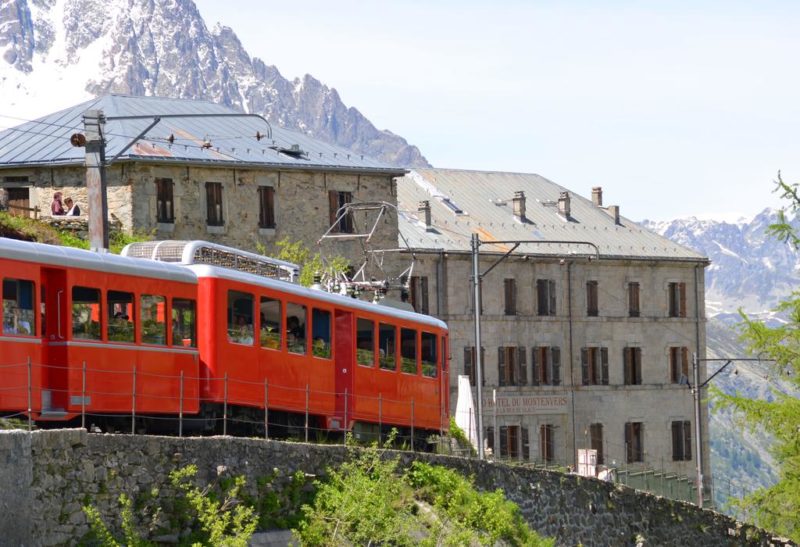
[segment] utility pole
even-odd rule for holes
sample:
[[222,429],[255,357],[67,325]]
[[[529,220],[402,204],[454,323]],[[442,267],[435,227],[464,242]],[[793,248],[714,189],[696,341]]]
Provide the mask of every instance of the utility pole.
[[700,373],[697,353],[692,353],[693,369],[693,387],[692,391],[694,399],[695,421],[696,475],[696,484],[697,504],[701,509],[704,505],[704,486],[702,468],[702,451],[701,444],[702,440],[701,429],[701,416],[700,393],[701,389],[704,384],[700,385]]
[[485,456],[484,452],[483,431],[483,411],[482,390],[483,368],[481,346],[482,345],[480,316],[481,312],[481,278],[479,266],[479,257],[480,241],[477,233],[473,233],[471,242],[472,252],[473,282],[474,298],[473,296],[474,308],[475,352],[477,399],[477,431],[478,453],[479,460],[484,460]]
[[[737,357],[727,358],[699,358],[697,354],[692,353],[693,379],[694,383],[687,386],[692,390],[695,413],[695,445],[697,505],[702,508],[704,504],[704,484],[702,471],[703,467],[701,441],[702,443],[701,428],[701,390],[707,385],[719,374],[734,362],[740,361],[745,362],[775,362],[771,359],[749,358],[741,358]],[[725,362],[718,370],[704,381],[700,384],[700,362]]]
[[89,110],[84,113],[83,119],[84,123],[85,148],[86,183],[88,192],[88,219],[90,246],[93,251],[104,252],[108,250],[109,244],[107,187],[105,167],[105,141],[104,136],[105,116],[101,110]]

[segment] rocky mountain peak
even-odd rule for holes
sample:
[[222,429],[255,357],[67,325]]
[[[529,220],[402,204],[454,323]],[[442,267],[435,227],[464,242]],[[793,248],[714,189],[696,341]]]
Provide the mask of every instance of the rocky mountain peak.
[[336,90],[308,75],[290,82],[276,68],[250,56],[232,29],[220,24],[209,30],[192,0],[0,0],[0,82],[9,105],[16,107],[26,103],[51,106],[50,112],[104,93],[114,93],[211,100],[244,111],[262,114],[270,121],[395,165],[414,167],[429,165],[418,149],[391,132],[379,130],[356,109],[345,105]]
[[[723,314],[736,314],[739,307],[753,314],[767,314],[782,299],[789,295],[800,282],[800,252],[766,233],[768,227],[778,221],[777,210],[767,208],[750,220],[745,219],[735,222],[691,218],[662,222],[642,221],[645,227],[676,242],[701,252],[710,258],[711,264],[706,270],[706,307],[708,315]],[[793,219],[793,225],[800,227],[800,221]]]

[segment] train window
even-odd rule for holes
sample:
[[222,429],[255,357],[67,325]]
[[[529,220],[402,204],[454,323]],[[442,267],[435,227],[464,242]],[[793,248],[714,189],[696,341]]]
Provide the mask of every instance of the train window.
[[405,373],[416,374],[417,372],[417,368],[416,345],[417,347],[416,331],[411,329],[401,328],[401,371]]
[[227,310],[228,326],[228,340],[233,343],[241,344],[252,345],[254,340],[253,314],[254,304],[254,296],[251,294],[233,290],[228,290],[228,306]]
[[447,364],[449,359],[449,355],[447,349],[447,338],[442,336],[441,343],[441,357],[442,369],[443,371],[447,369]]
[[436,335],[431,333],[422,332],[421,337],[421,355],[422,375],[428,377],[437,377],[437,344]]
[[73,338],[95,340],[101,340],[101,334],[100,323],[101,311],[100,306],[101,298],[99,289],[76,286],[72,287],[72,330]]
[[196,306],[194,300],[186,299],[178,299],[176,298],[172,300],[172,340],[174,345],[189,347],[196,347]]
[[331,357],[331,312],[314,308],[312,310],[312,354],[316,357],[328,359]]
[[302,354],[306,354],[306,337],[305,332],[307,320],[307,315],[306,306],[289,302],[286,305],[286,323],[287,343],[289,352],[293,353]]
[[374,344],[375,340],[374,333],[374,322],[367,319],[357,318],[357,364],[370,367],[375,365],[375,349]]
[[30,281],[13,279],[3,279],[2,294],[3,333],[10,334],[35,335],[34,292],[34,283]]
[[141,342],[147,344],[166,345],[166,328],[165,297],[158,295],[141,295],[140,302],[141,328]]
[[107,291],[107,337],[108,341],[126,342],[134,342],[134,336],[133,309],[134,297],[133,293],[116,291]]
[[273,349],[280,349],[281,345],[281,326],[282,322],[281,315],[281,301],[267,297],[261,297],[260,302],[260,343],[261,347]]
[[396,370],[396,330],[394,326],[381,323],[379,326],[379,340],[380,368],[388,370]]

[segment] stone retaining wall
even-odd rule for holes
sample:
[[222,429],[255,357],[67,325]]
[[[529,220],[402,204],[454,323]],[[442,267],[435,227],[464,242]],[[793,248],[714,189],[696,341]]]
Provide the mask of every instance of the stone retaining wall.
[[[117,496],[123,491],[134,499],[158,486],[162,496],[170,493],[165,484],[169,471],[193,462],[198,467],[200,480],[212,481],[221,468],[231,475],[245,475],[251,488],[259,479],[279,471],[276,487],[280,488],[296,470],[321,476],[327,467],[340,463],[347,456],[344,447],[234,438],[196,438],[87,434],[84,430],[0,432],[0,534],[4,544],[33,546],[72,544],[88,530],[81,505],[92,502],[110,522],[118,516]],[[502,488],[508,497],[519,504],[528,523],[541,534],[556,537],[561,545],[770,545],[786,544],[761,531],[714,512],[701,510],[688,503],[672,501],[597,480],[558,473],[436,455],[401,453],[403,464],[419,458],[451,467],[476,478],[477,485],[483,489]]]

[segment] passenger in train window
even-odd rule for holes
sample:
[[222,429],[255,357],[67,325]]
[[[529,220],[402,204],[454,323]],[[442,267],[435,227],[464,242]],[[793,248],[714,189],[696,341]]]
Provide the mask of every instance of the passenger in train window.
[[236,328],[233,337],[233,341],[241,344],[252,345],[253,341],[253,328],[252,324],[248,322],[247,318],[242,315],[237,315],[235,319]]
[[289,316],[287,319],[287,340],[290,352],[301,354],[306,354],[305,345],[305,340],[304,329],[297,316]]

